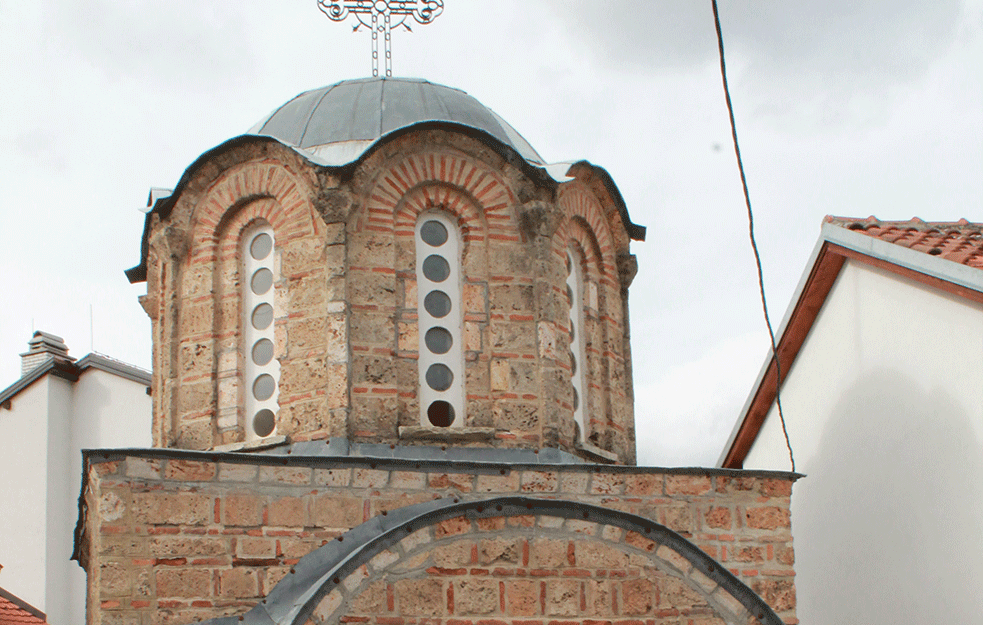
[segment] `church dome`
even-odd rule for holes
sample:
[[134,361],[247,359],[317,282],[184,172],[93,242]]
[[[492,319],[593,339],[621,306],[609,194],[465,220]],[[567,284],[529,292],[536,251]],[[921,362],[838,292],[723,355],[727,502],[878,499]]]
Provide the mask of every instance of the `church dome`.
[[544,161],[526,140],[502,118],[463,91],[419,79],[403,78],[368,78],[344,81],[300,94],[277,109],[249,130],[250,134],[271,136],[286,144],[302,150],[324,165],[344,165],[355,161],[380,139],[397,131],[422,123],[445,123],[462,126],[482,132],[515,151],[530,164],[542,166]]

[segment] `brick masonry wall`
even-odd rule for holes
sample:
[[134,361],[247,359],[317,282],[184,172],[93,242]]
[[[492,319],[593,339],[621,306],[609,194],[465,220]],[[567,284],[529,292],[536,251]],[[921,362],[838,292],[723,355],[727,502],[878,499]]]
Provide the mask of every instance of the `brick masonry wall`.
[[[674,530],[727,568],[771,605],[787,623],[795,623],[794,559],[789,515],[790,479],[786,475],[709,474],[580,465],[521,466],[490,465],[480,468],[431,462],[420,464],[348,459],[270,458],[247,463],[228,455],[199,460],[157,458],[148,453],[104,459],[92,455],[87,476],[81,558],[88,572],[90,625],[184,623],[218,616],[241,614],[263,599],[304,555],[379,514],[436,498],[480,499],[516,493],[592,504],[645,517]],[[574,622],[707,623],[737,609],[676,557],[613,527],[547,517],[514,517],[470,523],[463,519],[424,529],[413,542],[394,547],[397,558],[370,566],[346,581],[345,592],[325,599],[314,623],[351,620],[389,625],[412,622],[454,625],[491,618],[520,625],[559,620]],[[424,598],[436,592],[441,599],[432,615],[421,613]]]
[[272,224],[276,241],[275,302],[276,357],[281,364],[277,433],[302,441],[340,435],[359,442],[398,442],[400,426],[419,426],[414,228],[419,213],[436,209],[456,217],[463,235],[465,372],[467,405],[465,426],[487,430],[469,444],[503,447],[554,447],[585,456],[574,432],[564,251],[573,244],[585,257],[585,334],[589,340],[586,368],[589,390],[586,441],[625,465],[634,463],[634,426],[626,318],[627,289],[632,276],[618,270],[630,258],[627,234],[609,195],[576,178],[558,186],[534,180],[476,140],[453,132],[427,130],[402,136],[375,151],[342,180],[278,145],[240,147],[202,167],[167,215],[153,215],[149,240],[147,297],[142,301],[154,324],[154,446],[203,450],[244,440],[241,326],[241,232],[258,219]]

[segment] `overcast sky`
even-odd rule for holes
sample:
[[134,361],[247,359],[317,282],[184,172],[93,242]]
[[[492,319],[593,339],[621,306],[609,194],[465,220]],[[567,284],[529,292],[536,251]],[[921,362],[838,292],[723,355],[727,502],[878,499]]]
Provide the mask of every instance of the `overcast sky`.
[[[122,270],[138,264],[144,207],[150,186],[171,188],[200,153],[244,132],[271,110],[304,90],[370,74],[370,35],[328,20],[311,0],[131,0],[0,1],[0,389],[14,382],[33,327],[64,336],[75,358],[94,350],[146,368],[150,365],[150,322],[136,301],[146,285],[128,285]],[[632,243],[640,268],[630,296],[639,463],[652,465],[713,464],[769,350],[721,83],[710,1],[600,0],[445,0],[445,12],[431,25],[393,34],[394,75],[421,77],[465,90],[510,122],[549,161],[586,159],[609,170],[624,196],[633,220],[648,227],[647,241]],[[983,221],[983,0],[834,0],[823,2],[723,1],[720,8],[733,98],[773,322],[777,327],[819,235],[823,215]]]

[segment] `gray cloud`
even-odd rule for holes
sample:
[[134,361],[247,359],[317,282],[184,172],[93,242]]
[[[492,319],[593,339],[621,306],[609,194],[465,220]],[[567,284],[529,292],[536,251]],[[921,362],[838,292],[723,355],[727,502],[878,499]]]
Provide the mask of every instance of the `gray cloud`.
[[191,83],[215,85],[239,76],[254,64],[247,15],[241,3],[203,3],[190,0],[170,0],[166,2],[117,2],[110,0],[89,0],[75,3],[59,3],[51,8],[55,43],[63,44],[63,52],[112,77],[126,76],[129,80],[171,84]]
[[[899,95],[899,88],[922,77],[948,49],[956,36],[963,11],[962,0],[938,0],[933,2],[877,0],[835,0],[820,3],[758,2],[720,2],[720,12],[731,83],[747,108],[758,117],[787,121],[790,116],[808,126],[854,126],[881,118]],[[690,68],[718,61],[711,2],[681,3],[664,0],[625,0],[611,4],[577,0],[555,3],[556,13],[577,40],[593,51],[595,60],[609,70],[648,71]]]

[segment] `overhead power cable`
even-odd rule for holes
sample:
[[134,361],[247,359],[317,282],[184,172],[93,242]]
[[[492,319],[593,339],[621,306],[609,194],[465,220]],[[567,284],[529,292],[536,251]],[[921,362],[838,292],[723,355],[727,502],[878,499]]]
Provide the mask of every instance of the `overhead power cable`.
[[727,79],[723,39],[717,4],[717,0],[712,0],[712,5],[719,52],[721,74],[731,128],[734,147],[740,174],[747,211],[750,240],[756,263],[760,294],[764,316],[770,338],[772,357],[775,363],[776,373],[776,403],[790,460],[792,472],[795,472],[795,462],[784,416],[780,396],[782,377],[781,363],[777,351],[776,341],[767,306],[761,259],[755,239],[753,214],[744,167],[739,146],[734,113]]

